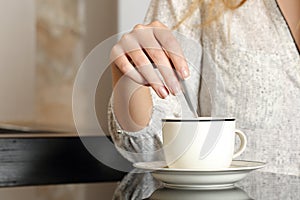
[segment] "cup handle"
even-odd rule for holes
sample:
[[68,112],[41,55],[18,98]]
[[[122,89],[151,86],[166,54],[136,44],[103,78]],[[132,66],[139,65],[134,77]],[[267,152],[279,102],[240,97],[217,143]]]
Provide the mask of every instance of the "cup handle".
[[238,135],[241,142],[241,144],[238,150],[234,153],[233,158],[236,158],[237,157],[244,152],[245,149],[247,144],[247,138],[245,134],[241,131],[239,130],[235,130],[235,134],[237,134]]

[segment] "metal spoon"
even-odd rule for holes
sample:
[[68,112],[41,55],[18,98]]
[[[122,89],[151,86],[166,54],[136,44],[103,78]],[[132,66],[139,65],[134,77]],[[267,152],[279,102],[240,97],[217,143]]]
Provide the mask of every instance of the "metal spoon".
[[194,117],[197,118],[198,116],[197,112],[193,105],[191,101],[190,94],[189,96],[188,89],[186,83],[186,81],[180,78],[179,79],[181,86],[182,92],[185,98],[187,104]]
[[179,75],[176,70],[174,70],[175,74],[176,74],[177,78],[179,81],[181,88],[183,94],[186,102],[190,110],[195,118],[199,117],[198,116],[196,109],[194,108],[192,103],[191,100],[190,96],[188,92],[188,89],[186,84],[186,80],[182,79]]

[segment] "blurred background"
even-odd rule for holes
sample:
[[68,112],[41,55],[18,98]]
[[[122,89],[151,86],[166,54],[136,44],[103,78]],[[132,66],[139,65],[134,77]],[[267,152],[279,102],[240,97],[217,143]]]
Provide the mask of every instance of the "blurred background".
[[[0,0],[0,111],[0,125],[4,126],[8,124],[32,127],[40,127],[46,129],[75,130],[72,116],[72,89],[77,70],[85,57],[96,45],[114,34],[130,30],[134,24],[143,22],[150,0]],[[105,199],[105,192],[110,196],[116,183],[109,183],[104,186],[100,184],[91,184],[71,185],[13,188],[0,188],[0,199]],[[108,85],[106,94],[110,93],[111,88],[108,77]]]
[[0,0],[0,24],[1,28],[0,37],[0,97],[1,101],[0,108],[0,121],[15,123],[33,123],[52,127],[73,128],[73,123],[71,105],[71,99],[73,83],[77,71],[85,56],[100,42],[117,33],[130,30],[135,23],[142,23],[150,0],[35,0]]

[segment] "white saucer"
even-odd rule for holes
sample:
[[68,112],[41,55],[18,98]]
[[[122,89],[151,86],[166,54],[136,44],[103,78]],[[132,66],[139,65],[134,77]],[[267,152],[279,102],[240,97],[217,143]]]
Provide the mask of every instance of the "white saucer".
[[244,161],[236,160],[232,162],[231,167],[222,169],[214,170],[205,170],[185,169],[181,169],[167,168],[165,161],[151,162],[145,162],[135,163],[134,166],[139,169],[150,171],[155,178],[163,182],[167,188],[196,190],[203,189],[221,189],[230,188],[234,187],[234,183],[239,181],[246,177],[248,173],[254,170],[264,167],[267,163],[252,161]]

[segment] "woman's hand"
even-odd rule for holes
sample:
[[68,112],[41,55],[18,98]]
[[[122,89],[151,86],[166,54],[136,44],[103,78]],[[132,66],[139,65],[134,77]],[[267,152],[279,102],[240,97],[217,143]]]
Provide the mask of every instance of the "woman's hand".
[[[185,59],[182,52],[181,47],[169,28],[157,20],[147,25],[136,25],[131,32],[123,35],[121,39],[113,48],[111,52],[111,60],[114,65],[122,74],[127,76],[138,84],[142,85],[151,86],[161,98],[166,98],[170,92],[175,96],[180,90],[180,86],[177,76],[177,73],[181,79],[185,79],[189,77],[189,70]],[[155,69],[157,68],[162,76],[162,81]],[[176,74],[174,70],[176,70]]]

